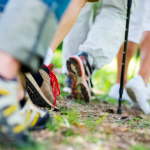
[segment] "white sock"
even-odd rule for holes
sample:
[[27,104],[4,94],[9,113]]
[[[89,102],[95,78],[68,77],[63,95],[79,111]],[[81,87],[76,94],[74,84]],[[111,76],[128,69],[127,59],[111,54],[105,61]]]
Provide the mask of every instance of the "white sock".
[[43,63],[47,66],[49,66],[51,61],[53,57],[53,52],[51,48],[48,48],[47,51],[45,58]]

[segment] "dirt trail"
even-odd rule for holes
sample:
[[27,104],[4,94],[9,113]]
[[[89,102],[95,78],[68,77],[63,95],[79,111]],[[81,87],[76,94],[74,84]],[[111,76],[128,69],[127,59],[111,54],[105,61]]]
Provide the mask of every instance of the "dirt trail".
[[98,99],[93,101],[89,104],[85,104],[84,102],[77,103],[79,102],[65,98],[62,104],[63,107],[60,112],[51,111],[53,118],[53,125],[49,127],[49,130],[44,130],[40,132],[35,131],[33,134],[37,141],[39,141],[45,144],[47,150],[96,150],[127,150],[143,150],[150,149],[150,117],[143,115],[141,111],[132,109],[127,105],[123,103],[123,115],[116,114],[117,109],[117,105],[113,105],[105,101]]

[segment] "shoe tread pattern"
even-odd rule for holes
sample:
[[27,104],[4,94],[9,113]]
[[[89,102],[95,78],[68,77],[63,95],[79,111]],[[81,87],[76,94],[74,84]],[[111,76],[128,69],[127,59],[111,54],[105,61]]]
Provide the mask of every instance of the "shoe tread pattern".
[[126,89],[129,96],[134,102],[137,102],[136,96],[134,92],[131,88],[128,88]]
[[71,59],[67,60],[67,67],[69,74],[69,75],[72,80],[71,92],[73,97],[76,99],[78,99],[80,96],[78,92],[77,86],[77,82],[75,73],[71,68],[71,64],[73,63],[69,60]]
[[[88,96],[88,92],[85,87],[82,83],[78,84],[77,86],[77,78],[78,78],[77,76],[81,77],[82,75],[80,66],[75,58],[71,57],[67,62],[67,66],[69,74],[72,79],[72,86],[71,88],[73,97],[76,99],[85,100],[85,102],[90,102],[90,97]],[[77,74],[71,69],[71,64],[73,64],[76,68]],[[78,85],[81,87],[81,92],[78,92]]]
[[[71,63],[75,66],[77,73],[77,74],[80,78],[82,75],[82,71],[80,66],[78,62],[75,58],[71,57],[69,58],[70,62]],[[72,72],[73,72],[73,71],[72,70]]]
[[85,101],[85,102],[89,103],[90,102],[90,98],[88,94],[88,92],[84,85],[82,84],[83,83],[79,84],[81,88],[82,94]]
[[[34,105],[35,104],[37,106],[47,108],[45,107],[50,107],[51,109],[51,106],[47,103],[36,89],[32,84],[27,77],[25,77],[26,79],[26,89],[28,93],[30,98]],[[32,89],[32,93],[31,91]]]

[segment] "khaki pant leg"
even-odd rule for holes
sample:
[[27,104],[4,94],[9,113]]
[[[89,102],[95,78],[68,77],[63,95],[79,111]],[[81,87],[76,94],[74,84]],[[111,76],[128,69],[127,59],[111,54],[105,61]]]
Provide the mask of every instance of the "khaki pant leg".
[[48,6],[41,1],[39,0],[10,0],[7,5],[3,14],[0,21],[0,50],[1,50],[9,54],[18,60],[24,67],[25,71],[37,71],[39,67],[39,65],[44,61],[42,60],[45,55],[47,49],[55,31],[57,23],[54,13],[49,10]]

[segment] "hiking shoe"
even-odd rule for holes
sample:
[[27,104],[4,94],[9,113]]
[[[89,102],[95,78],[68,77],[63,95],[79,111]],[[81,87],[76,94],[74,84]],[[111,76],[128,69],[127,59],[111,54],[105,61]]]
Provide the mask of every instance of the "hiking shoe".
[[29,143],[33,143],[33,142],[30,138],[27,131],[25,131],[24,118],[20,115],[19,110],[20,112],[20,107],[17,95],[18,85],[18,84],[17,80],[9,81],[3,80],[5,79],[0,78],[0,140],[1,138],[0,143],[2,144],[7,143],[5,144],[10,144],[14,145],[21,146],[25,145]]
[[69,77],[67,77],[66,85],[67,86],[63,88],[63,92],[65,92],[71,94],[72,81],[73,80]]
[[[114,100],[118,100],[119,98],[119,93],[120,85],[121,84],[117,83],[113,85],[110,90],[108,94],[109,96],[110,97],[114,99]],[[131,99],[128,95],[126,91],[126,89],[124,89],[123,92],[122,99],[126,101],[128,103],[132,105],[133,103]]]
[[146,87],[144,83],[143,78],[139,75],[136,76],[129,81],[126,85],[126,89],[128,94],[133,101],[138,103],[142,111],[146,114],[150,114],[150,106],[148,102],[149,96],[149,90],[148,86]]
[[[26,88],[30,98],[32,102],[36,105],[40,107],[52,107],[56,109],[57,111],[59,108],[59,101],[56,102],[57,98],[60,94],[60,92],[58,82],[56,77],[51,70],[51,68],[54,66],[52,65],[48,66],[43,66],[41,69],[40,68],[38,73],[33,75],[32,73],[32,75],[29,73],[25,74],[26,78]],[[52,85],[52,89],[51,87]]]
[[[63,88],[63,92],[71,94],[72,80],[70,77],[68,77],[66,83],[66,87]],[[91,90],[91,99],[95,99],[95,95]],[[91,87],[93,87],[92,81],[90,79]],[[78,92],[76,88],[77,93],[78,95]],[[77,87],[76,85],[75,87]]]
[[25,127],[28,128],[31,130],[38,130],[45,129],[46,127],[46,125],[48,122],[51,123],[51,117],[49,112],[44,110],[42,110],[33,105],[30,99],[24,101],[26,101],[26,102],[24,106],[19,113],[21,114],[24,119],[25,117],[25,122],[23,123],[27,126]]
[[92,73],[94,69],[89,65],[88,58],[88,54],[83,52],[79,54],[74,56],[69,57],[69,59],[67,61],[67,67],[69,74],[72,79],[72,94],[77,100],[78,96],[77,93],[79,93],[80,91],[78,91],[78,87],[79,85],[81,89],[81,94],[80,98],[82,98],[86,102],[90,102],[91,100],[91,84],[90,80]]

